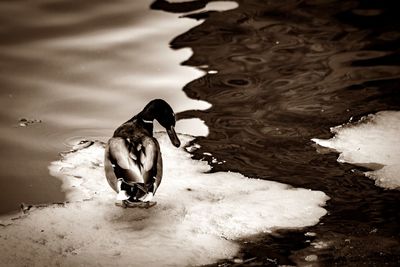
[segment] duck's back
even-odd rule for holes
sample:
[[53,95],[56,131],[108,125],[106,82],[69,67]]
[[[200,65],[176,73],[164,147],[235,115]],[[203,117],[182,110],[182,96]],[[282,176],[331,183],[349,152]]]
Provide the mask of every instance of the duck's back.
[[106,152],[106,159],[105,163],[107,180],[113,189],[117,192],[117,178],[123,178],[126,183],[140,183],[149,184],[153,182],[153,177],[157,175],[157,163],[160,152],[157,140],[150,135],[143,127],[139,127],[137,124],[128,122],[122,125],[114,132],[114,136],[109,140]]

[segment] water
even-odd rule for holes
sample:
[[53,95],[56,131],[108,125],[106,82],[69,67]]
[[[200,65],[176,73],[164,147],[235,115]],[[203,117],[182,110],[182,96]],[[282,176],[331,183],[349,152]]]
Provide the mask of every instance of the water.
[[[24,3],[13,1],[1,1],[0,6],[2,22],[0,46],[1,120],[0,184],[3,192],[0,196],[0,213],[17,209],[21,202],[31,203],[58,202],[64,199],[59,182],[48,174],[47,164],[57,158],[58,153],[68,148],[81,138],[107,139],[118,125],[140,111],[147,102],[155,97],[163,98],[169,102],[177,112],[190,109],[203,109],[209,107],[207,103],[188,99],[181,90],[184,85],[202,74],[199,70],[178,65],[191,54],[189,49],[174,51],[169,48],[168,43],[174,36],[199,23],[189,19],[178,20],[176,15],[150,10],[148,1],[121,1],[111,4],[106,1],[95,1],[88,4],[65,1],[38,1]],[[23,127],[19,125],[21,119],[42,121]]]
[[[272,235],[262,235],[243,240],[240,258],[249,259],[248,265],[308,264],[312,266],[383,266],[398,266],[400,262],[398,191],[384,190],[375,186],[374,182],[361,175],[354,166],[336,163],[336,154],[318,154],[310,139],[330,137],[329,128],[380,110],[399,110],[400,96],[398,86],[400,78],[399,56],[400,24],[394,1],[337,1],[333,0],[297,1],[238,1],[240,7],[230,11],[193,13],[188,17],[206,19],[202,24],[192,19],[185,19],[185,26],[173,27],[182,20],[172,14],[195,11],[209,1],[198,1],[182,4],[157,1],[151,6],[157,16],[169,16],[152,25],[158,19],[143,15],[148,6],[124,0],[115,5],[100,1],[72,6],[62,1],[52,4],[42,1],[32,1],[28,4],[11,1],[1,2],[2,17],[0,62],[1,100],[1,164],[2,212],[14,209],[19,202],[42,202],[63,200],[57,181],[48,175],[47,166],[69,142],[83,136],[102,139],[108,136],[117,125],[142,107],[142,102],[158,93],[176,105],[184,103],[178,110],[196,109],[175,98],[168,99],[168,90],[180,85],[190,98],[205,100],[213,105],[209,110],[193,110],[177,113],[180,118],[201,118],[209,128],[209,136],[195,140],[202,148],[193,152],[196,159],[205,158],[213,167],[213,172],[232,170],[250,177],[258,177],[324,192],[332,198],[326,207],[329,213],[317,226],[299,231],[281,231]],[[124,36],[133,27],[152,29],[163,26],[168,20],[170,25],[172,44],[173,48],[191,48],[194,54],[187,53],[178,59],[171,56],[160,61],[168,50],[166,43],[145,54],[145,48],[159,43],[145,34],[126,40]],[[154,73],[181,80],[162,91],[155,90],[139,98],[132,87],[156,88]],[[185,65],[212,72],[196,79],[192,70],[178,66],[183,59]],[[19,118],[40,119],[44,122],[18,127]],[[215,163],[203,152],[212,152],[213,157],[226,160],[224,164]],[[220,264],[237,264],[227,259]],[[306,236],[305,232],[313,232],[317,236]],[[142,22],[148,17],[150,25]],[[204,103],[198,107],[206,108]]]
[[[243,249],[244,257],[250,258],[257,257],[256,262],[273,265],[275,259],[280,264],[314,264],[305,260],[307,255],[317,254],[319,260],[313,265],[340,265],[395,266],[399,264],[399,213],[397,207],[399,192],[378,189],[372,181],[365,178],[350,165],[336,163],[336,155],[316,153],[310,139],[314,137],[326,138],[330,136],[329,128],[380,110],[398,110],[400,103],[398,86],[400,70],[398,58],[399,34],[399,21],[392,2],[351,1],[239,1],[240,8],[222,13],[203,14],[207,19],[202,25],[177,37],[171,44],[175,47],[191,47],[195,54],[184,64],[192,66],[208,65],[210,69],[217,70],[217,74],[207,75],[188,84],[184,90],[191,97],[200,97],[213,105],[211,109],[204,112],[185,112],[182,116],[198,116],[210,127],[209,137],[198,141],[202,148],[195,154],[197,158],[204,158],[203,152],[211,150],[214,156],[228,160],[224,165],[213,164],[214,171],[229,170],[238,171],[250,177],[255,176],[308,188],[322,190],[332,198],[328,205],[329,216],[324,217],[319,225],[308,230],[316,233],[318,238],[312,238],[296,233],[285,233],[277,238],[268,236]],[[326,248],[317,249],[307,243],[322,241],[329,244]]]

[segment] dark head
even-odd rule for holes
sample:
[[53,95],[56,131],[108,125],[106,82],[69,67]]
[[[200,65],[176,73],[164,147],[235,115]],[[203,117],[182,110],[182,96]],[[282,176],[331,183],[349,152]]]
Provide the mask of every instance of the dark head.
[[142,119],[147,120],[152,120],[156,119],[167,131],[169,137],[171,141],[174,146],[178,147],[180,146],[180,142],[174,129],[176,121],[175,114],[169,104],[165,101],[161,99],[156,99],[149,102],[142,111],[138,114]]

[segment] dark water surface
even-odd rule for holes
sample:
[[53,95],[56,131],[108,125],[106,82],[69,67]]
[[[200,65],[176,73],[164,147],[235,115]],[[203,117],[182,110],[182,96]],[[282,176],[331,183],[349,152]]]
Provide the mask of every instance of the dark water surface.
[[[175,38],[172,43],[173,48],[191,47],[195,54],[183,64],[191,66],[208,65],[210,70],[217,70],[218,74],[208,74],[186,85],[184,89],[190,98],[207,100],[213,107],[206,111],[180,113],[181,117],[201,117],[211,129],[208,137],[195,140],[202,146],[195,154],[195,158],[204,158],[203,152],[212,151],[213,156],[227,160],[223,165],[214,164],[209,160],[215,171],[237,171],[249,177],[257,177],[287,183],[293,186],[321,190],[331,197],[327,207],[329,214],[322,219],[321,223],[302,232],[286,232],[276,236],[269,236],[249,241],[243,249],[243,257],[250,260],[247,265],[308,264],[312,266],[400,266],[400,211],[398,207],[400,192],[382,189],[375,186],[373,181],[364,177],[350,165],[337,163],[334,154],[318,154],[310,139],[314,137],[326,138],[331,136],[328,128],[382,110],[400,110],[400,21],[395,1],[296,1],[288,0],[278,1],[244,0],[239,2],[239,8],[221,13],[215,12],[191,14],[192,18],[205,18],[204,23]],[[157,1],[152,7],[171,12],[179,9],[180,5]],[[329,244],[326,249],[317,249],[309,243],[323,241]],[[318,262],[305,262],[305,256],[315,254],[318,258]],[[317,237],[308,237],[303,234],[307,231],[315,232]],[[199,4],[208,1],[195,1]]]
[[[247,176],[283,182],[294,186],[324,191],[331,199],[326,206],[328,213],[318,225],[299,231],[282,231],[268,236],[258,236],[244,240],[240,256],[245,262],[222,261],[221,265],[275,266],[279,265],[340,266],[400,266],[400,214],[398,206],[400,192],[378,188],[351,165],[337,163],[335,154],[318,154],[310,139],[331,137],[329,128],[377,111],[400,109],[400,22],[396,1],[284,0],[241,0],[237,9],[223,12],[195,12],[211,1],[201,0],[188,3],[154,2],[151,8],[161,13],[189,13],[192,20],[204,19],[203,23],[176,37],[171,43],[173,48],[191,48],[194,54],[182,64],[208,70],[217,70],[187,84],[183,90],[190,98],[205,100],[213,105],[207,111],[189,111],[178,113],[179,118],[201,118],[209,126],[210,135],[194,140],[202,147],[193,153],[196,159],[206,158],[215,171],[237,171]],[[115,75],[125,72],[128,77],[133,70],[127,62],[140,58],[146,58],[139,67],[147,73],[159,73],[158,68],[146,68],[146,60],[156,60],[164,55],[144,54],[139,43],[126,46],[123,42],[109,45],[106,39],[88,38],[78,52],[62,45],[74,41],[63,36],[78,36],[99,31],[112,31],[140,21],[142,11],[128,0],[116,5],[99,1],[73,6],[63,1],[53,3],[37,1],[25,5],[29,10],[20,13],[12,1],[4,1],[1,5],[9,10],[0,20],[4,22],[0,27],[1,129],[1,197],[1,213],[15,209],[15,203],[30,202],[63,201],[59,183],[47,174],[47,166],[70,141],[83,137],[103,139],[135,109],[140,109],[143,97],[134,94],[130,83],[149,80],[150,76],[112,80]],[[211,152],[215,158],[227,160],[223,165],[214,164],[202,152]],[[18,125],[19,118],[41,119],[24,128]],[[328,244],[326,248],[316,248],[311,243],[321,242]],[[308,255],[316,255],[319,260],[310,262],[305,260]],[[36,19],[48,13],[53,14],[39,23]],[[129,98],[136,101],[128,113]],[[149,46],[158,41],[150,38],[146,42]],[[46,62],[47,55],[58,59]],[[305,232],[314,232],[317,236],[306,236]],[[29,97],[29,102],[18,100]]]

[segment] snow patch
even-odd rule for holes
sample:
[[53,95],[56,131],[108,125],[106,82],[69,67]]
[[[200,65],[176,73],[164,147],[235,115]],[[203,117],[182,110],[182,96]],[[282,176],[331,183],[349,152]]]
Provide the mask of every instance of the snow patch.
[[400,189],[400,111],[381,111],[381,112],[363,117],[359,122],[346,124],[331,128],[331,132],[336,135],[329,140],[315,139],[311,140],[321,146],[329,148],[340,153],[338,160],[340,162],[345,162],[372,169],[373,170],[365,173],[365,175],[375,180],[376,185],[388,189]]
[[[209,264],[225,258],[231,258],[238,252],[239,246],[235,240],[263,232],[267,233],[277,228],[294,228],[314,225],[327,211],[321,207],[329,199],[323,192],[304,189],[296,189],[282,183],[247,178],[240,174],[231,172],[205,173],[211,169],[205,161],[194,161],[184,148],[178,149],[171,145],[165,132],[156,135],[161,147],[164,164],[164,173],[163,180],[154,199],[159,204],[149,209],[124,209],[115,205],[115,193],[109,186],[104,176],[103,168],[104,144],[97,141],[82,141],[75,150],[62,154],[61,159],[52,163],[49,168],[51,173],[63,182],[69,201],[63,205],[55,204],[42,207],[33,208],[18,219],[8,220],[3,215],[0,219],[4,220],[0,237],[0,249],[2,253],[0,265],[5,266],[182,266],[189,266]],[[183,144],[191,141],[192,137],[185,135],[179,135]]]

